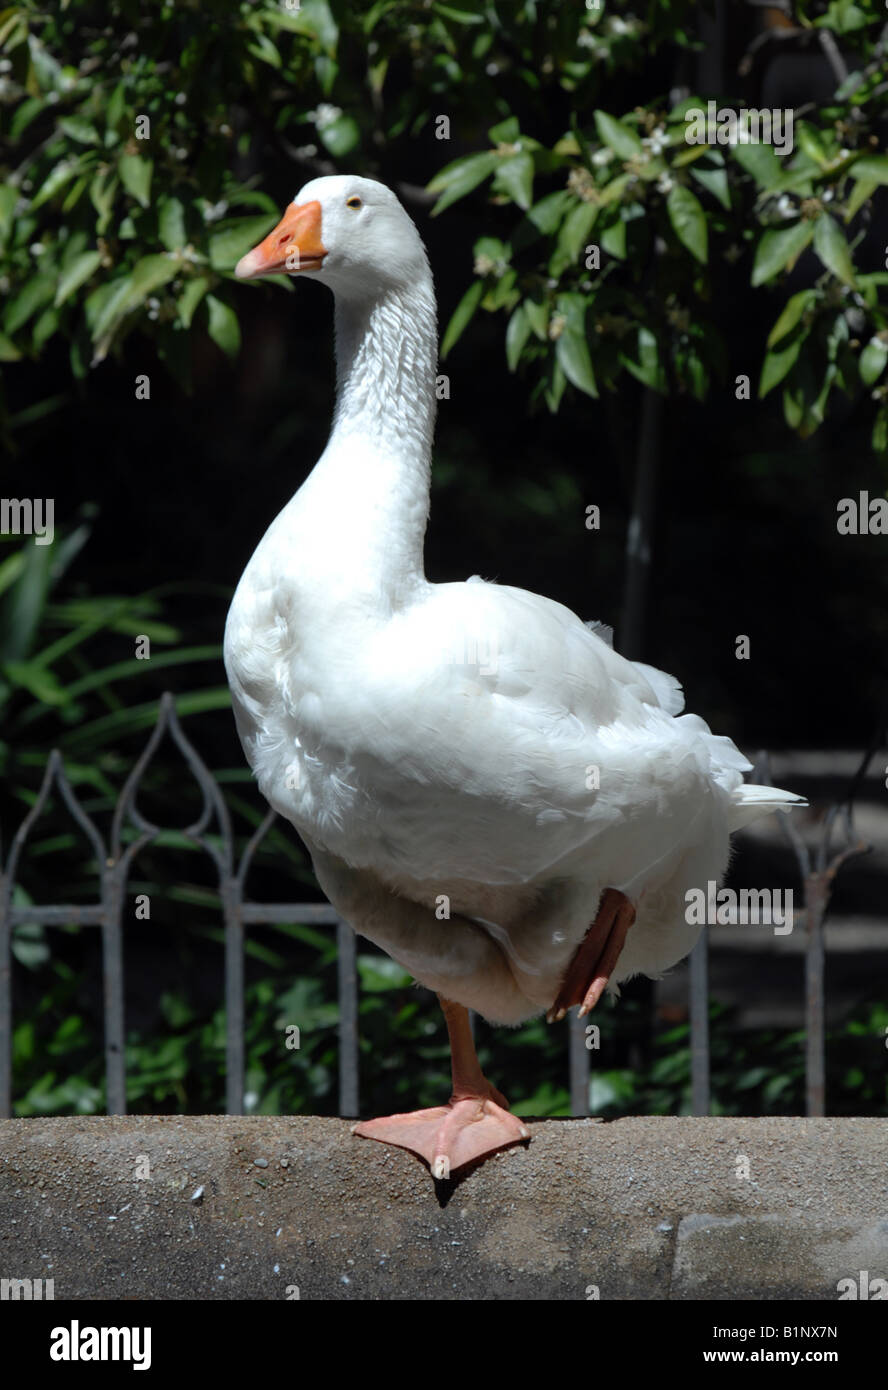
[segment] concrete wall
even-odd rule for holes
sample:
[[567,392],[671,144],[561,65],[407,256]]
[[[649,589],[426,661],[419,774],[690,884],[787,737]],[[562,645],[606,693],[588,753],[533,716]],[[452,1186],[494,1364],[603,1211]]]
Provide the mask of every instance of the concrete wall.
[[92,1117],[0,1121],[0,1278],[53,1278],[55,1298],[285,1299],[297,1286],[301,1299],[585,1299],[594,1285],[603,1299],[837,1299],[839,1279],[888,1276],[888,1120],[633,1118],[606,1124],[592,1119],[529,1122],[532,1140],[436,1187],[423,1163],[406,1153],[350,1136],[347,1122],[333,1119],[246,1117]]

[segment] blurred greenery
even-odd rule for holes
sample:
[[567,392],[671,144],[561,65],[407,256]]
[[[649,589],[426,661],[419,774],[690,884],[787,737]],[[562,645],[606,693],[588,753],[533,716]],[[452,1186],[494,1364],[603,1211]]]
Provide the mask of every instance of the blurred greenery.
[[[89,787],[108,798],[105,805],[112,805],[117,793],[109,777],[125,765],[117,754],[119,741],[155,725],[158,709],[156,699],[137,706],[126,699],[136,677],[142,694],[146,690],[143,679],[149,671],[161,684],[175,678],[175,668],[199,669],[203,663],[220,661],[221,645],[195,647],[184,645],[180,629],[162,617],[165,608],[191,586],[165,585],[140,595],[55,595],[69,568],[89,540],[94,507],[86,505],[79,524],[41,545],[7,536],[0,540],[0,763],[5,795],[29,803],[34,768],[44,767],[49,746],[58,746],[67,756],[67,774],[74,788]],[[230,706],[227,686],[184,691],[180,698],[183,714]],[[107,663],[104,653],[120,650],[120,638],[134,652],[139,637],[143,655]]]
[[[248,1113],[338,1113],[334,937],[306,927],[275,927],[276,947],[262,951],[263,974],[246,991],[246,1106]],[[42,987],[14,1030],[15,1114],[98,1114],[105,1108],[101,1021],[98,1002],[87,1008],[76,973],[62,958],[50,957],[42,932],[37,928],[16,943],[16,957],[29,973],[47,966],[53,973],[52,988]],[[361,1110],[365,1115],[440,1103],[450,1090],[449,1047],[435,999],[412,986],[409,975],[382,954],[360,954],[358,958],[360,1000]],[[197,1008],[185,987],[160,993],[147,1030],[127,1030],[128,1107],[138,1113],[210,1113],[224,1110],[225,1015],[217,1004]],[[629,997],[599,1010],[600,1048],[591,1052],[590,1112],[608,1119],[630,1114],[691,1114],[690,1045],[688,1023],[658,1026],[649,1058],[639,1063],[636,1041],[646,1026],[646,1005]],[[711,1005],[712,1114],[804,1114],[804,1032],[785,1029],[738,1030],[728,1009]],[[490,1028],[478,1019],[476,1029],[480,1062],[521,1115],[568,1116],[565,1031],[538,1019],[516,1030]],[[888,1086],[883,1059],[888,1005],[874,1002],[859,1006],[826,1034],[828,1114],[888,1114]],[[293,946],[301,941],[311,952],[311,969],[293,981]],[[284,1030],[298,1020],[300,1048],[287,1048]]]
[[[850,67],[831,101],[807,110],[785,158],[765,143],[688,144],[686,112],[707,105],[700,94],[609,111],[596,107],[607,80],[650,66],[660,53],[698,48],[699,5],[661,0],[638,6],[539,6],[536,0],[504,0],[469,10],[440,3],[193,0],[144,8],[134,0],[68,0],[50,11],[33,0],[0,13],[3,60],[0,141],[0,282],[6,292],[0,359],[37,356],[56,335],[69,342],[70,370],[81,379],[135,330],[146,335],[180,381],[188,381],[192,335],[207,335],[230,358],[240,350],[239,305],[230,288],[234,262],[273,226],[280,209],[247,171],[269,139],[283,143],[307,172],[343,161],[365,168],[377,149],[427,134],[470,148],[432,177],[438,213],[488,182],[496,204],[514,213],[508,233],[477,240],[476,273],[443,338],[446,356],[479,307],[509,316],[504,341],[511,369],[527,368],[537,394],[555,411],[568,384],[595,397],[629,374],[654,390],[703,397],[727,376],[727,326],[718,315],[717,270],[778,291],[757,371],[760,397],[780,387],[787,424],[805,438],[821,425],[835,393],[870,399],[873,449],[888,451],[888,279],[880,240],[869,238],[873,196],[888,183],[883,137],[888,94],[882,75],[884,7],[873,0],[796,5],[800,27],[830,32]],[[808,283],[788,294],[798,264],[809,266]],[[488,127],[489,144],[477,149],[478,124]]]
[[[550,147],[531,136],[515,114],[488,130],[489,149],[453,160],[431,180],[438,214],[488,180],[495,199],[515,212],[507,240],[485,235],[475,243],[475,280],[454,312],[442,343],[445,357],[480,308],[508,315],[505,339],[510,369],[529,366],[537,391],[555,411],[568,384],[596,398],[628,373],[653,390],[705,399],[715,379],[726,382],[730,325],[720,308],[712,266],[728,263],[754,287],[776,285],[775,319],[760,350],[759,398],[781,386],[786,423],[804,439],[822,425],[833,391],[872,398],[872,448],[888,451],[888,280],[880,237],[869,238],[875,191],[888,185],[888,156],[882,148],[888,93],[884,78],[883,6],[807,6],[810,24],[830,28],[853,53],[852,70],[831,101],[795,121],[782,159],[771,143],[756,143],[740,118],[732,141],[721,138],[734,113],[714,102],[705,125],[707,142],[690,143],[691,121],[708,106],[701,94],[638,106],[627,114],[595,110],[593,121],[574,125]],[[610,32],[603,8],[586,16],[585,52]],[[810,284],[787,297],[793,272],[809,247],[814,258]]]

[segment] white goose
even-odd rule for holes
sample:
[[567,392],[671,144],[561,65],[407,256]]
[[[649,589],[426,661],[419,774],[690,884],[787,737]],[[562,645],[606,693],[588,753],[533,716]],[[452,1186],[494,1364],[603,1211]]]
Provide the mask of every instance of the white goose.
[[312,473],[265,533],[238,585],[225,628],[225,659],[240,739],[265,798],[301,833],[322,889],[346,920],[439,995],[452,1043],[453,1094],[447,1106],[358,1124],[355,1133],[410,1149],[426,1158],[436,1179],[474,1158],[527,1137],[527,1131],[481,1072],[468,1026],[470,1007],[496,1023],[514,1025],[542,1011],[557,1020],[575,1003],[588,1012],[605,989],[640,972],[656,977],[689,952],[700,930],[685,919],[685,891],[720,878],[728,862],[731,830],[802,800],[789,792],[742,783],[749,765],[732,742],[682,710],[681,688],[672,677],[617,655],[600,633],[549,598],[473,578],[464,583],[430,584],[424,574],[437,352],[435,297],[426,252],[415,227],[390,189],[367,178],[333,176],[307,183],[273,232],[236,266],[240,279],[284,272],[308,274],[329,285],[335,296],[337,399],[331,437]]

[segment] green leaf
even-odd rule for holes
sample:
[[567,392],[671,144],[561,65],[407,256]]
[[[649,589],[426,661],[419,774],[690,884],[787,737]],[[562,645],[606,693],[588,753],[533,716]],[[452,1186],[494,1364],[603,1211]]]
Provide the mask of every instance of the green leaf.
[[110,167],[96,173],[90,184],[90,198],[99,218],[96,229],[99,235],[103,234],[106,229],[112,215],[118,183],[118,176],[116,170]]
[[487,130],[488,137],[492,144],[513,143],[519,138],[521,133],[519,119],[515,116],[510,116]]
[[714,157],[714,153],[711,147],[702,144],[698,145],[691,145],[673,155],[671,162],[673,168],[682,168],[707,157]]
[[55,290],[54,276],[47,272],[40,272],[27,281],[18,295],[8,302],[4,318],[4,327],[7,333],[13,334],[39,310],[43,308],[53,297]]
[[599,233],[599,241],[602,248],[612,256],[622,260],[626,258],[627,250],[626,242],[627,238],[626,223],[619,217],[616,221]]
[[556,355],[555,359],[550,359],[548,374],[543,393],[545,402],[551,413],[556,414],[567,384],[567,378],[559,360]]
[[442,170],[430,181],[428,188],[430,192],[442,194],[432,211],[432,216],[436,216],[453,203],[465,196],[494,172],[499,163],[499,157],[495,151],[486,151],[453,162]]
[[344,113],[332,121],[318,128],[318,134],[324,145],[335,158],[342,158],[356,148],[360,141],[360,127],[351,115]]
[[89,183],[89,174],[88,172],[81,175],[70,187],[62,202],[61,208],[62,214],[66,216],[73,210]]
[[553,236],[569,208],[573,207],[574,200],[568,190],[560,190],[542,197],[528,212],[527,218],[539,232],[547,236]]
[[851,3],[847,0],[831,0],[825,13],[815,21],[817,25],[831,29],[836,34],[841,34],[864,28],[872,22],[872,18],[863,7]]
[[161,241],[167,250],[173,251],[181,249],[186,243],[185,221],[183,204],[178,198],[165,196],[160,200],[158,215],[158,228]]
[[824,146],[821,133],[805,121],[795,123],[795,142],[813,162],[823,169],[830,161],[830,156]]
[[64,187],[82,172],[86,156],[78,156],[73,158],[69,157],[61,161],[56,165],[43,182],[39,190],[30,203],[30,210],[34,211],[50,200]]
[[0,333],[0,361],[15,361],[20,359],[22,355],[13,342],[4,334]]
[[888,185],[888,155],[864,155],[863,157],[854,161],[850,171],[854,179],[870,181],[877,184]]
[[0,185],[0,245],[5,243],[14,224],[15,212],[19,197],[18,190],[8,184]]
[[475,258],[486,257],[495,262],[507,262],[510,258],[509,248],[500,238],[485,236],[480,238],[474,243],[473,250]]
[[412,984],[412,976],[402,967],[394,961],[380,954],[357,955],[356,963],[362,990],[373,993],[409,989]]
[[55,306],[59,307],[94,274],[101,261],[100,251],[94,250],[80,253],[60,276],[55,296]]
[[51,338],[58,327],[58,311],[53,303],[43,311],[33,327],[33,335],[31,340],[35,353],[39,353],[45,343]]
[[693,397],[700,401],[705,400],[708,388],[709,377],[708,366],[700,356],[693,343],[689,342],[682,352],[682,376],[689,386]]
[[259,60],[276,69],[280,69],[282,65],[281,58],[277,48],[271,38],[266,34],[259,32],[252,43],[248,47],[248,52]]
[[78,116],[61,117],[58,122],[58,128],[71,139],[79,143],[91,145],[101,145],[101,137],[98,131],[89,122]]
[[231,272],[238,260],[264,238],[277,222],[277,214],[266,214],[239,219],[216,232],[209,240],[209,256],[212,267],[219,272]]
[[770,188],[783,176],[783,166],[771,145],[735,143],[730,145],[732,157],[746,172],[750,174],[758,185],[766,190]]
[[510,318],[506,331],[505,342],[507,363],[510,371],[515,372],[531,331],[531,327],[529,319],[523,304],[519,304]]
[[861,381],[867,386],[872,386],[882,373],[888,360],[888,343],[882,337],[874,336],[860,354],[859,365]]
[[708,251],[706,218],[703,208],[696,196],[687,187],[675,183],[667,198],[667,210],[671,224],[679,240],[699,262],[706,264]]
[[442,358],[446,358],[452,348],[458,340],[476,312],[484,293],[484,283],[480,280],[476,280],[470,286],[455,309],[448,325],[442,342],[441,351]]
[[16,143],[27,128],[41,113],[45,109],[46,101],[44,96],[33,96],[22,102],[16,109],[10,121],[9,133],[12,143]]
[[524,300],[524,308],[532,331],[536,337],[542,341],[547,341],[550,309],[549,302],[537,291],[533,296]]
[[620,158],[627,160],[642,153],[644,149],[640,138],[637,133],[604,111],[596,110],[593,115],[600,140],[614,151]]
[[53,672],[45,668],[35,661],[11,661],[3,664],[2,670],[5,677],[15,686],[26,690],[42,703],[52,706],[63,705],[66,701],[66,695]]
[[165,254],[153,254],[140,259],[134,267],[130,277],[133,291],[133,303],[140,302],[155,290],[167,283],[179,273],[180,267],[178,260]]
[[129,286],[129,277],[125,275],[105,282],[89,294],[84,304],[84,317],[91,334],[94,339],[97,324],[113,317],[111,306],[122,301]]
[[209,336],[230,359],[234,359],[240,350],[241,336],[237,315],[228,305],[211,293],[206,300],[209,313]]
[[633,376],[651,389],[663,393],[666,389],[666,380],[664,368],[661,362],[658,342],[653,332],[644,325],[638,328],[636,355],[634,359],[625,353],[620,352],[620,361]]
[[822,263],[839,279],[844,283],[851,286],[855,285],[854,270],[849,247],[843,231],[837,221],[829,213],[824,213],[816,220],[814,230],[814,248]]
[[317,40],[328,53],[335,53],[338,37],[338,27],[327,0],[303,0],[299,8],[282,8],[278,10],[273,6],[262,10],[261,17],[265,23],[304,35],[308,38]]
[[726,210],[730,210],[731,205],[730,192],[726,168],[709,168],[703,169],[692,167],[689,172],[692,178],[711,193]]
[[503,159],[498,165],[493,183],[494,190],[508,195],[524,212],[531,207],[534,170],[533,157],[528,153],[523,152]]
[[813,303],[816,297],[815,291],[810,290],[803,290],[793,295],[789,299],[774,325],[767,339],[768,348],[772,347],[795,328],[809,304]]
[[800,357],[784,388],[783,394],[784,412],[788,424],[803,438],[809,438],[822,423],[825,399],[829,392],[835,372],[835,365],[829,362],[823,385],[818,387],[810,356],[806,354]]
[[566,264],[575,264],[588,243],[588,239],[597,218],[599,209],[596,204],[581,201],[568,215],[565,219],[558,238],[558,250],[564,253]]
[[231,208],[243,206],[256,207],[270,214],[279,215],[278,203],[267,194],[258,191],[241,188],[227,194],[227,202]]
[[878,185],[876,181],[868,179],[859,179],[854,185],[846,205],[845,218],[846,223],[851,221],[863,205],[870,200]]
[[814,235],[814,224],[809,221],[801,221],[788,228],[766,230],[757,246],[751,281],[753,287],[770,281],[783,269],[794,265],[802,251],[810,244]]
[[207,277],[195,277],[187,281],[178,301],[178,311],[180,319],[186,329],[190,327],[196,308],[209,288],[211,280]]
[[153,160],[137,154],[121,154],[118,160],[118,168],[122,184],[128,193],[143,207],[148,208],[150,200],[150,192],[153,170]]
[[485,23],[485,16],[476,13],[463,11],[441,3],[435,3],[432,8],[437,13],[462,25],[475,25]]
[[789,342],[786,346],[767,353],[763,364],[758,391],[759,397],[763,398],[786,377],[798,358],[805,335],[800,335]]
[[504,309],[511,310],[520,299],[520,293],[517,289],[518,273],[512,268],[508,268],[494,283],[491,289],[489,304],[487,305],[491,310]]
[[817,173],[817,169],[804,168],[800,170],[794,169],[781,175],[769,188],[764,194],[759,195],[760,199],[767,199],[781,192],[789,190],[796,194],[800,199],[814,196],[814,178]]
[[579,389],[594,397],[599,396],[586,335],[586,317],[588,302],[584,295],[574,292],[559,294],[556,301],[556,311],[565,318],[564,326],[555,343],[557,363],[568,380]]
[[124,116],[126,108],[125,97],[125,81],[121,80],[117,83],[107,103],[105,110],[105,117],[108,128],[116,130]]
[[66,270],[81,253],[86,250],[90,240],[88,233],[82,229],[76,229],[66,238],[61,249],[61,255],[59,263],[60,270]]
[[630,183],[630,174],[621,174],[606,184],[600,192],[597,202],[599,208],[605,207],[610,203],[621,199],[624,191]]
[[[112,332],[125,315],[133,311],[155,290],[161,287],[176,275],[180,268],[178,262],[166,255],[157,254],[142,258],[134,267],[130,274],[112,283],[110,294],[97,305],[97,311],[91,325],[93,341],[98,342]],[[96,296],[89,296],[92,301]]]

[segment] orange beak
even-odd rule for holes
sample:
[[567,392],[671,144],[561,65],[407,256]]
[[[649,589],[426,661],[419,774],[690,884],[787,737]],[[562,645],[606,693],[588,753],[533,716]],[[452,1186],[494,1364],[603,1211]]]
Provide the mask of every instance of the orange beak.
[[291,203],[278,225],[258,246],[242,257],[235,268],[235,277],[245,279],[280,273],[294,273],[301,270],[320,269],[327,252],[321,240],[321,205],[318,200],[299,205]]

